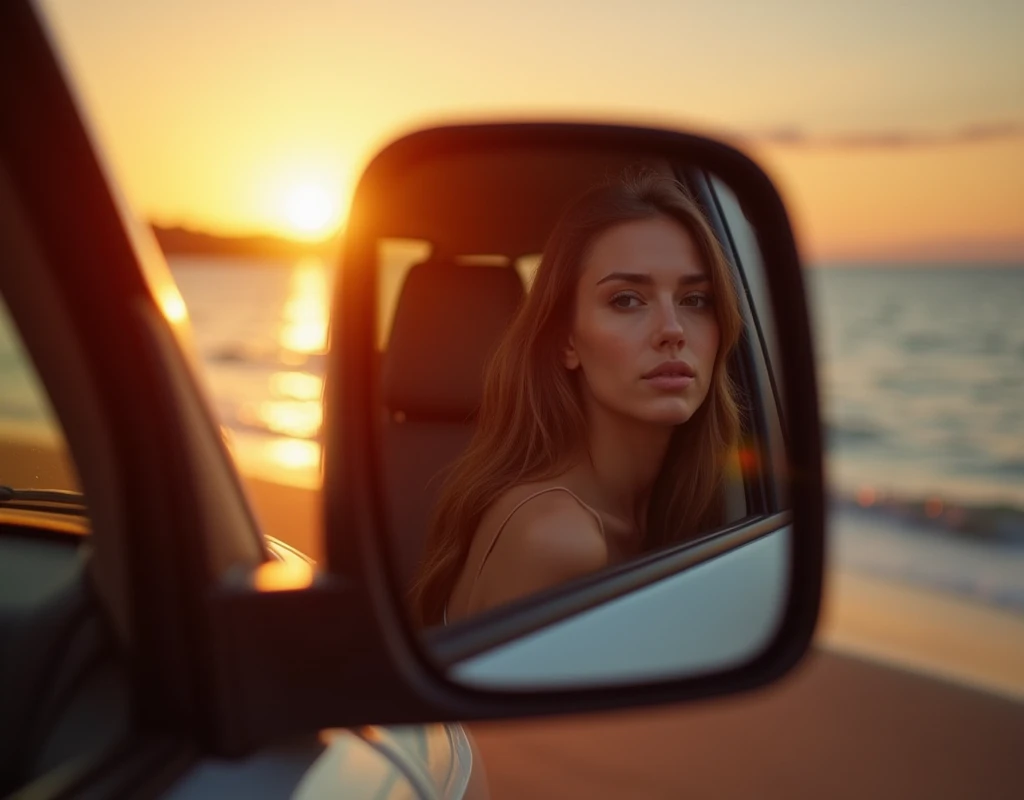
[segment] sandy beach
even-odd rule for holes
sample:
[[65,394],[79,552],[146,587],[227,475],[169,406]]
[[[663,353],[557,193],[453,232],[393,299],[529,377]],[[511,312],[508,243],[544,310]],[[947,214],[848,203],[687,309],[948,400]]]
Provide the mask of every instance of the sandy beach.
[[320,492],[298,486],[272,482],[260,477],[245,474],[244,481],[246,490],[255,514],[266,534],[273,536],[294,547],[318,561],[322,560],[324,554]]
[[[298,485],[272,481],[253,475],[243,475],[244,487],[254,511],[265,532],[294,546],[319,561],[323,553],[320,517],[319,492]],[[80,491],[80,485],[72,463],[57,437],[43,430],[34,430],[27,435],[10,424],[0,422],[0,483],[19,488],[43,488]]]
[[21,488],[43,488],[79,491],[80,487],[76,472],[59,436],[39,425],[31,429],[13,422],[0,420],[0,484]]
[[857,573],[832,570],[828,576],[825,599],[817,633],[818,644],[827,649],[918,671],[939,678],[944,678],[1024,702],[1024,616],[951,595],[908,585],[889,582]]

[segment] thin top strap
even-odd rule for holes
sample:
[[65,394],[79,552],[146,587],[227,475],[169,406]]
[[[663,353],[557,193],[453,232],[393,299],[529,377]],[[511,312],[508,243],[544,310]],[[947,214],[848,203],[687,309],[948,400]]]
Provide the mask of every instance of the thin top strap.
[[494,548],[500,535],[515,512],[526,503],[540,495],[554,491],[563,491],[573,497],[580,505],[594,516],[597,521],[601,535],[605,537],[604,525],[599,513],[566,487],[555,486],[539,490],[529,495],[514,506],[496,530],[487,548],[475,574],[467,601],[467,607],[471,604],[477,581],[487,560]]

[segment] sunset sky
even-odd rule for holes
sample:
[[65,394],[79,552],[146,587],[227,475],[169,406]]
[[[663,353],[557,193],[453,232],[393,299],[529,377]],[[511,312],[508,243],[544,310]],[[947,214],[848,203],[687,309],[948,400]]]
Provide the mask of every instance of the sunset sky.
[[181,224],[224,233],[270,232],[313,237],[340,223],[354,181],[373,153],[389,140],[417,126],[453,120],[556,118],[632,121],[729,134],[768,169],[790,206],[801,244],[808,259],[1024,259],[1024,4],[1016,0],[953,3],[936,0],[849,3],[841,9],[819,2],[544,2],[388,2],[149,0],[45,0],[43,4],[115,173],[139,213],[162,224]]

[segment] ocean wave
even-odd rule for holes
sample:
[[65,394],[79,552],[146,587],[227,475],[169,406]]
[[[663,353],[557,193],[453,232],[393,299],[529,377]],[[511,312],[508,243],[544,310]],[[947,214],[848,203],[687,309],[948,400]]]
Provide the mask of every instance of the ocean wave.
[[880,559],[860,560],[854,558],[845,566],[867,574],[889,580],[918,585],[947,594],[958,595],[993,606],[1015,612],[1024,612],[1024,587],[1010,583],[993,581],[985,577],[968,573],[941,572],[912,564],[895,565]]
[[1005,331],[987,331],[981,335],[978,345],[981,354],[986,355],[1001,355],[1007,353],[1011,348],[1011,340]]
[[306,440],[319,440],[323,423],[323,405],[319,399],[297,399],[293,397],[268,397],[260,400],[230,400],[222,399],[215,402],[215,412],[222,426],[234,431],[278,437],[282,436]]
[[888,435],[886,431],[879,426],[867,421],[850,421],[848,422],[827,422],[825,432],[827,440],[830,446],[865,444],[880,441]]
[[913,332],[903,336],[900,343],[903,350],[912,354],[924,354],[949,349],[953,342],[952,338],[933,332]]
[[971,396],[974,401],[981,403],[1008,406],[1013,403],[1020,397],[1021,387],[1020,381],[1013,377],[1005,378],[977,384],[972,388]]
[[1024,506],[1008,503],[979,503],[959,502],[953,499],[936,495],[924,497],[906,496],[867,487],[854,496],[833,492],[829,499],[830,507],[837,511],[849,511],[912,527],[920,531],[932,530],[970,539],[977,542],[1024,545]]
[[204,352],[204,360],[213,364],[239,363],[258,361],[265,355],[244,344],[239,343],[224,345]]
[[[1020,613],[1024,611],[1024,542],[1020,538],[983,536],[949,529],[932,519],[920,520],[904,509],[894,512],[892,508],[843,507],[833,503],[828,513],[829,565],[840,569],[856,571],[889,581],[912,584]],[[982,515],[998,510],[1011,515],[1010,527],[1019,530],[1021,509],[1015,507],[985,506],[974,509]],[[903,501],[912,508],[915,503]]]
[[1024,458],[1012,458],[999,461],[994,465],[994,471],[1002,475],[1017,476],[1024,478]]
[[241,433],[253,434],[278,439],[283,437],[298,440],[319,442],[321,438],[321,428],[317,426],[297,427],[278,426],[256,418],[245,418],[237,415],[230,418],[222,418],[221,425],[229,430]]
[[[998,358],[1012,353],[1015,348],[1015,341],[1006,331],[992,330],[964,330],[960,327],[954,337],[945,331],[930,330],[907,331],[896,339],[899,350],[910,358],[931,358],[941,356],[973,356],[985,358]],[[877,341],[878,334],[877,330],[866,332],[864,338]]]
[[287,369],[298,367],[317,373],[323,373],[326,367],[326,355],[322,353],[314,353],[300,352],[283,348],[268,350],[259,349],[245,344],[227,344],[206,350],[203,355],[203,360],[212,365],[234,365],[257,368]]
[[875,378],[875,384],[878,388],[898,393],[910,397],[919,397],[929,395],[943,394],[949,387],[948,380],[937,374],[926,375],[914,374],[903,367],[899,372],[879,373]]

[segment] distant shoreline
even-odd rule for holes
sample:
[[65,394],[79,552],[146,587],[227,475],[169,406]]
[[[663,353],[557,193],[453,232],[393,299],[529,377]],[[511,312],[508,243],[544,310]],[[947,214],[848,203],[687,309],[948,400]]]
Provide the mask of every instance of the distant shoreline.
[[[256,258],[266,260],[294,259],[306,256],[314,256],[331,259],[336,255],[341,242],[341,233],[319,241],[306,241],[271,235],[245,235],[233,236],[216,234],[180,226],[163,226],[151,222],[151,228],[163,252],[169,256],[189,255],[197,256]],[[895,256],[885,257],[862,257],[804,257],[804,266],[811,270],[838,270],[861,269],[867,270],[962,269],[1024,269],[1024,258],[969,257],[952,257],[940,258]]]
[[151,223],[153,234],[165,255],[172,256],[184,255],[257,258],[262,259],[292,259],[308,256],[331,257],[336,251],[341,239],[337,236],[318,241],[304,241],[269,235],[233,236],[217,235],[178,226],[166,227]]

